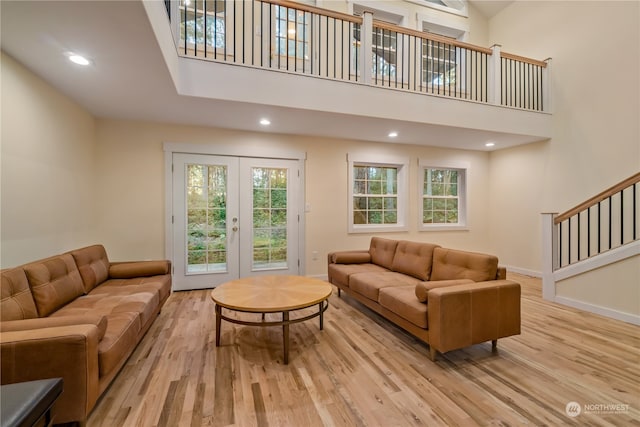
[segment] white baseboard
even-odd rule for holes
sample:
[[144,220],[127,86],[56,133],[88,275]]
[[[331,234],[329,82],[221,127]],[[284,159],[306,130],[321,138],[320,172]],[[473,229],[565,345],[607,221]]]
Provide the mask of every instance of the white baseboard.
[[555,295],[554,302],[565,305],[582,310],[618,320],[640,326],[640,316],[592,304],[570,298]]
[[507,269],[507,272],[512,272],[525,275],[531,277],[542,278],[542,272],[534,270],[526,269],[508,265],[503,266]]

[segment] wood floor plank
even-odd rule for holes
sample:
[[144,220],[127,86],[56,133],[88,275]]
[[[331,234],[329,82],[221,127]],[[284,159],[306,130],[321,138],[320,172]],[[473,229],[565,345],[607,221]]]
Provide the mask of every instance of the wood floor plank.
[[[429,347],[347,296],[331,295],[322,332],[314,320],[290,326],[290,365],[283,365],[282,327],[256,328],[223,322],[220,347],[215,347],[214,313],[208,290],[173,293],[156,321],[93,411],[87,423],[88,427],[111,426],[162,427],[247,426],[510,426],[531,425],[640,426],[640,327],[542,300],[540,279],[514,274],[508,276],[522,284],[522,335],[499,340],[495,353],[488,342],[440,355],[435,363],[429,360]],[[573,419],[564,411],[569,401],[581,404],[582,413]],[[277,315],[267,315],[267,321],[281,320]],[[241,318],[254,314],[228,313]]]

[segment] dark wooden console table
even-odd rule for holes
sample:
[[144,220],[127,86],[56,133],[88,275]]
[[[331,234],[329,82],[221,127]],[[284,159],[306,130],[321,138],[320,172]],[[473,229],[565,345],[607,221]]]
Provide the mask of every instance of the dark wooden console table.
[[53,378],[12,384],[8,384],[0,386],[0,400],[1,404],[0,423],[1,427],[14,427],[33,426],[40,423],[44,420],[44,425],[49,427],[52,423],[51,414],[51,408],[63,390],[63,380],[60,378]]

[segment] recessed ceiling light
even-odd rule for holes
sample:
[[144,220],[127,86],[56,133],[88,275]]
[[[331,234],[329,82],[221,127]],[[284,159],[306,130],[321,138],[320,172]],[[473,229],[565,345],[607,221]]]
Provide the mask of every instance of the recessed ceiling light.
[[388,137],[392,138],[396,138],[398,136],[398,132],[394,131],[393,131],[388,134]]
[[80,55],[75,54],[71,54],[68,59],[76,64],[86,66],[90,64],[90,61],[86,58]]
[[266,118],[262,118],[259,123],[264,126],[267,126],[271,124],[271,122],[270,120]]
[[487,147],[491,147],[495,146],[495,143],[493,142],[488,142],[484,145]]

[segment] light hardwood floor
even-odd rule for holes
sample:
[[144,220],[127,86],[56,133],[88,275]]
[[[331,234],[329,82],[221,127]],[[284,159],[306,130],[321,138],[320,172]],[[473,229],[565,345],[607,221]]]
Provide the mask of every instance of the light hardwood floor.
[[[316,319],[291,326],[290,365],[282,365],[282,328],[261,328],[222,323],[221,347],[215,348],[214,307],[207,290],[173,293],[154,324],[89,418],[88,426],[427,426],[460,426],[581,425],[607,426],[640,425],[640,327],[542,301],[540,280],[514,274],[508,276],[522,284],[522,335],[499,340],[497,353],[491,353],[491,342],[440,355],[435,363],[430,361],[428,347],[346,296],[331,296],[322,332]],[[581,413],[575,417],[567,416],[566,407],[571,401],[580,404]]]

